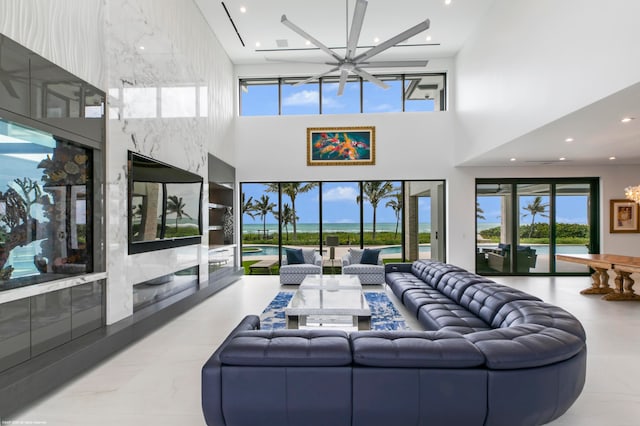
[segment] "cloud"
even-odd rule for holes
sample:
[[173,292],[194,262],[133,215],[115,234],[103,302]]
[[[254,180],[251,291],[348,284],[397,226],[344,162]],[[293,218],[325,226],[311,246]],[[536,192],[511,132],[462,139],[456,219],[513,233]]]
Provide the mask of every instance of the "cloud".
[[317,105],[319,102],[319,92],[310,90],[302,90],[291,95],[285,98],[282,102],[283,106],[292,106],[313,105]]
[[328,190],[323,193],[323,201],[343,201],[347,200],[352,201],[355,203],[358,195],[359,195],[354,187],[346,186],[339,186]]

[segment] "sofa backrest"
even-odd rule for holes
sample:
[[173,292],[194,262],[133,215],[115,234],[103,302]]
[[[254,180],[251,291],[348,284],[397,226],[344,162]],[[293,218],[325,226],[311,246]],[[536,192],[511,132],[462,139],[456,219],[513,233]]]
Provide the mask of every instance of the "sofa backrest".
[[442,293],[459,304],[461,298],[468,287],[474,284],[484,282],[493,282],[489,278],[483,277],[467,271],[453,271],[443,276],[442,276],[435,288]]
[[412,273],[430,286],[436,288],[442,277],[446,274],[457,271],[463,271],[465,270],[457,266],[430,260],[418,260],[413,262],[412,269]]
[[517,326],[525,324],[535,324],[559,329],[565,331],[578,337],[584,341],[586,340],[586,333],[581,323],[571,314],[565,310],[557,306],[540,301],[532,300],[515,300],[504,304],[494,317],[491,323],[492,328],[504,328]]
[[493,282],[479,282],[467,287],[464,291],[458,303],[482,319],[493,327],[493,320],[503,306],[509,302],[521,300],[541,301],[537,297],[513,288]]

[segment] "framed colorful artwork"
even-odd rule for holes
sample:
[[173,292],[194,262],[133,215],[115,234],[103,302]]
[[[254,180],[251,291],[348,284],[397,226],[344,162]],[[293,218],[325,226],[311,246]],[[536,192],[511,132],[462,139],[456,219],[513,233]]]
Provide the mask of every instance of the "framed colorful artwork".
[[324,166],[329,165],[375,165],[375,127],[371,126],[365,127],[316,128],[307,128],[307,165],[312,166],[320,165]]
[[610,202],[610,233],[634,233],[639,231],[639,226],[638,205],[636,202],[625,199],[612,199]]

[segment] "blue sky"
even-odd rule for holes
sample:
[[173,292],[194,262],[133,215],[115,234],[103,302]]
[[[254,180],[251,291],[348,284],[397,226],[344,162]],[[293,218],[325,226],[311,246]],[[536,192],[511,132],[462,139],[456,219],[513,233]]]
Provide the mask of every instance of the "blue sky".
[[[559,196],[556,200],[556,214],[558,223],[568,223],[587,224],[588,212],[588,196]],[[501,203],[500,196],[478,197],[479,204],[485,219],[479,219],[478,223],[496,223],[501,221]],[[521,208],[527,205],[533,201],[535,197],[524,196],[520,198],[521,209],[520,210],[520,219],[523,224],[529,224],[531,221],[531,217],[528,212]],[[537,214],[535,219],[536,223],[548,223],[549,219]],[[542,197],[543,204],[549,204],[549,197]],[[523,217],[524,213],[528,215]]]
[[[323,223],[359,223],[359,206],[355,199],[359,193],[358,184],[354,182],[324,182],[323,187]],[[310,192],[298,195],[296,199],[296,208],[300,223],[319,223],[319,188],[315,188]],[[396,218],[393,209],[384,205],[389,201],[385,199],[379,203],[377,210],[377,223],[396,223]],[[243,184],[242,188],[247,201],[251,195],[255,201],[259,199],[264,192],[265,185],[261,184]],[[419,203],[420,222],[429,222],[430,212],[430,203],[428,198],[422,198]],[[372,223],[372,206],[366,201],[364,207],[364,215],[365,223]],[[258,216],[254,219],[246,215],[242,218],[245,224],[262,224],[262,219]],[[266,193],[270,201],[277,204],[277,193]],[[268,215],[266,223],[275,223],[274,215]],[[283,203],[291,204],[289,198],[283,194]],[[393,185],[399,188],[399,181]]]
[[[359,207],[355,199],[359,193],[357,182],[324,182],[323,187],[323,223],[359,223]],[[588,196],[558,196],[556,202],[557,223],[565,223],[588,224]],[[319,188],[315,188],[311,192],[299,194],[296,200],[296,207],[300,223],[319,223],[318,205],[319,199]],[[485,219],[479,219],[478,223],[499,223],[501,219],[501,201],[499,196],[488,196],[478,198]],[[378,204],[377,217],[377,223],[396,223],[395,212],[390,208],[385,206],[387,199]],[[247,200],[251,195],[255,201],[264,193],[265,184],[242,184]],[[421,223],[430,222],[431,209],[429,197],[419,199],[419,215]],[[372,206],[365,201],[364,212],[365,223],[372,223]],[[246,215],[242,220],[247,224],[262,224],[262,219],[258,216],[254,219]],[[520,223],[529,224],[531,220],[529,213],[521,208]],[[533,201],[534,197],[524,196],[520,198],[521,206],[525,206]],[[536,215],[536,223],[548,223],[549,219],[540,215]],[[277,193],[266,193],[269,197],[270,201],[277,204]],[[267,223],[276,223],[274,216],[268,214]],[[291,204],[288,197],[283,195],[283,203]],[[548,204],[550,197],[542,197],[543,204]],[[393,186],[399,186],[398,182]]]

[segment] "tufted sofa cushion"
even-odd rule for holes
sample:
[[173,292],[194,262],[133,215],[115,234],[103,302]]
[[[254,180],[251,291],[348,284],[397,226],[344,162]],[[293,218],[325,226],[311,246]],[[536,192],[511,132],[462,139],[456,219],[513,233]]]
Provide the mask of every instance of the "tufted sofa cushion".
[[366,366],[420,368],[464,368],[477,367],[484,364],[484,356],[472,343],[456,333],[443,332],[395,331],[381,331],[377,332],[354,332],[350,336],[355,364]]
[[345,332],[337,330],[255,330],[240,332],[229,342],[219,356],[223,365],[249,366],[343,366],[352,364],[352,357],[348,336]]
[[517,300],[505,304],[496,314],[492,322],[492,328],[500,328],[511,327],[524,324],[538,324],[547,327],[553,327],[574,335],[580,338],[581,340],[586,341],[586,334],[582,325],[573,315],[561,308],[547,303],[531,300]]
[[486,359],[486,366],[491,369],[503,370],[510,369],[529,368],[548,365],[569,359],[584,349],[585,344],[583,339],[559,329],[547,327],[537,324],[526,324],[504,328],[477,332],[463,336],[473,343],[484,355]]
[[486,322],[491,324],[494,318],[502,307],[509,302],[521,300],[540,301],[540,299],[534,296],[513,288],[492,282],[480,282],[470,286],[465,289],[458,302],[459,304],[475,314]]

